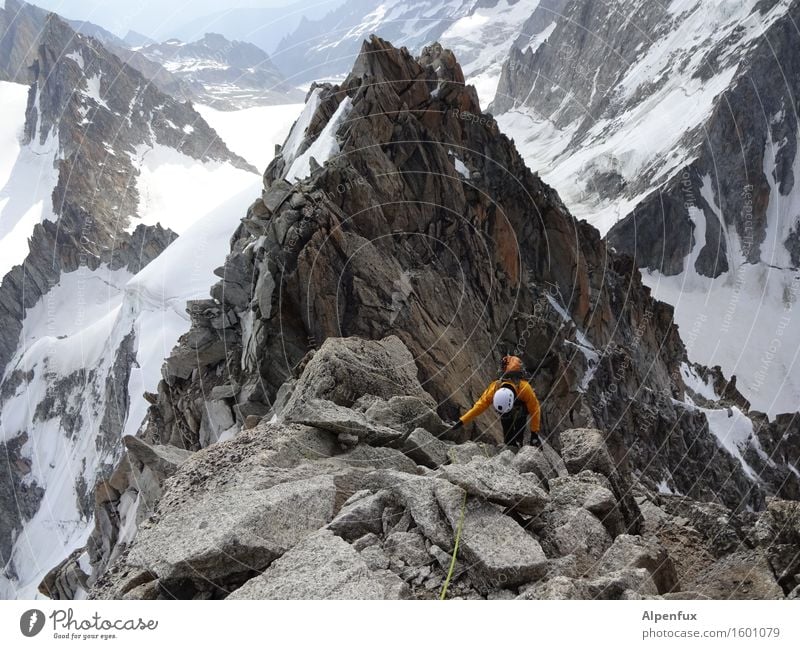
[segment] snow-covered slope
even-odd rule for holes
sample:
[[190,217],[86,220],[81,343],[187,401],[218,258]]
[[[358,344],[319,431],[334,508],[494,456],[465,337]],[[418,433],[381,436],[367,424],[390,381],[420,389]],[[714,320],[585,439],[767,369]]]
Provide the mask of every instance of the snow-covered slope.
[[28,86],[9,82],[0,82],[0,278],[15,265],[21,263],[27,254],[27,241],[35,225],[45,219],[54,220],[51,196],[58,180],[56,168],[57,140],[55,136],[47,138],[43,145],[36,140],[26,145],[21,144],[25,123],[25,114],[28,95]]
[[[655,297],[675,306],[675,317],[684,338],[690,359],[711,367],[719,364],[727,375],[738,377],[737,387],[749,400],[753,408],[771,416],[796,411],[800,402],[800,315],[797,311],[800,288],[800,270],[793,266],[789,252],[782,244],[788,232],[797,222],[800,193],[796,188],[785,197],[775,188],[771,169],[766,169],[766,176],[773,184],[766,213],[767,228],[759,259],[752,263],[745,257],[743,245],[733,226],[725,229],[727,259],[731,268],[716,277],[709,277],[698,270],[697,261],[706,237],[707,220],[703,209],[690,208],[696,243],[686,257],[683,272],[669,276],[657,270],[643,270],[643,281],[653,289]],[[711,210],[721,217],[710,179],[705,176],[700,195]],[[774,168],[775,150],[767,158]]]
[[208,106],[197,105],[196,109],[215,130],[230,148],[260,170],[265,169],[274,156],[274,145],[282,142],[288,127],[303,109],[303,103],[269,106],[259,106],[233,111],[221,111]]
[[507,59],[492,108],[501,129],[513,138],[529,164],[556,188],[573,213],[596,226],[616,249],[635,257],[656,297],[672,304],[692,361],[722,368],[757,410],[773,415],[796,410],[800,401],[800,365],[794,355],[800,340],[795,314],[800,256],[797,233],[800,198],[796,193],[798,125],[793,103],[800,87],[797,24],[800,8],[798,0],[734,1],[675,0],[662,4],[623,0],[608,7],[582,0],[564,5],[562,12],[537,10]]
[[[26,430],[29,441],[22,448],[23,455],[30,459],[32,471],[26,479],[46,490],[35,518],[25,523],[14,545],[7,572],[13,570],[18,597],[32,597],[45,573],[84,543],[93,523],[93,488],[97,473],[109,468],[118,458],[122,434],[134,435],[143,421],[148,404],[141,395],[156,390],[163,360],[190,324],[185,309],[187,300],[205,297],[214,278],[213,270],[224,261],[230,237],[254,195],[258,195],[259,177],[251,174],[250,185],[195,222],[163,254],[133,277],[125,271],[82,269],[62,276],[61,282],[26,316],[19,354],[10,364],[9,371],[19,370],[33,378],[22,382],[11,399],[4,402],[0,427],[3,442]],[[117,410],[118,437],[105,439],[100,427],[113,391],[124,391],[128,410]],[[81,435],[69,438],[62,436],[61,419],[70,416],[82,418]],[[120,363],[120,349],[134,361],[129,368]],[[41,413],[48,399],[56,399],[48,413]]]
[[[123,288],[130,275],[126,270],[114,271],[102,267],[94,272],[85,268],[64,275],[41,302],[29,311],[24,322],[19,354],[10,364],[10,368],[24,372],[30,380],[22,380],[3,404],[0,422],[0,441],[7,443],[24,432],[27,441],[21,448],[21,456],[29,460],[30,471],[23,480],[23,484],[36,484],[44,494],[36,514],[24,524],[16,539],[4,570],[4,576],[15,576],[13,587],[19,597],[34,597],[39,582],[53,560],[58,561],[85,542],[91,517],[91,492],[97,469],[114,463],[116,451],[98,434],[104,411],[106,382],[111,375],[122,340],[115,324],[120,314]],[[80,421],[81,435],[67,437],[63,433],[63,421],[69,418]]]
[[20,149],[20,140],[22,139],[25,122],[25,114],[28,92],[28,86],[23,84],[0,81],[0,186],[5,186],[16,162]]
[[218,162],[201,162],[170,147],[156,144],[137,149],[137,165],[139,173],[137,184],[139,196],[138,212],[141,224],[150,225],[159,224],[181,235],[197,220],[198,216],[227,201],[231,195],[239,194],[242,190],[252,187],[253,174],[234,167],[228,163]]

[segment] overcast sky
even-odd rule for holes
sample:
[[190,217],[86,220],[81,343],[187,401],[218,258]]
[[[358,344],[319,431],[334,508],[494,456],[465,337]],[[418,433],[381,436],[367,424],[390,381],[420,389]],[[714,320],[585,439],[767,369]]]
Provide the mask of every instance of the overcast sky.
[[[217,0],[31,0],[31,3],[56,12],[70,19],[81,19],[93,22],[123,37],[130,28],[152,38],[165,38],[172,35],[172,31],[196,19],[235,8],[252,7],[275,8],[299,3],[303,5],[331,5],[330,0],[231,0],[224,2]],[[328,12],[326,7],[321,13]]]

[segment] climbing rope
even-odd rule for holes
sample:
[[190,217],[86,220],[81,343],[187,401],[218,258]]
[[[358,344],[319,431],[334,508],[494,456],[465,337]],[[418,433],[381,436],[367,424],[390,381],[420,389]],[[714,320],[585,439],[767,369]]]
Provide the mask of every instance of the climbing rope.
[[467,493],[465,491],[461,511],[456,534],[452,556],[447,576],[442,588],[439,599],[444,600],[446,596],[449,585],[455,566],[457,553],[465,515]]

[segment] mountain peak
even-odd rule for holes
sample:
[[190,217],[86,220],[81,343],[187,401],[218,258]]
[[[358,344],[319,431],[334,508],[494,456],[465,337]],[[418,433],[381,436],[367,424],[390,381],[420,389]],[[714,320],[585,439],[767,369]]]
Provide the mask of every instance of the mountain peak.
[[228,39],[222,34],[214,32],[206,32],[203,37],[199,42],[203,42],[210,47],[217,48],[223,48],[235,42]]
[[350,74],[342,85],[346,87],[355,83],[362,84],[374,91],[379,91],[379,84],[387,82],[409,107],[419,106],[435,98],[476,114],[481,112],[477,94],[472,86],[465,85],[463,72],[452,51],[445,49],[438,43],[425,47],[419,57],[414,57],[405,47],[397,48],[387,41],[372,34],[369,39],[364,42]]

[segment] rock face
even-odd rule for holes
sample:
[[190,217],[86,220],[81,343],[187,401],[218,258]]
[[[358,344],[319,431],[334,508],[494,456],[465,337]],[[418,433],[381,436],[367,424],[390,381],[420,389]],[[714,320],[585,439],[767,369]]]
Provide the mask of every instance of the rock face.
[[35,58],[35,44],[38,40],[40,31],[47,17],[47,12],[31,5],[17,0],[10,0],[4,4],[4,8],[0,10],[0,25],[2,36],[0,40],[0,79],[7,81],[29,84],[34,80],[30,66]]
[[302,102],[303,94],[287,82],[279,70],[275,67],[266,53],[251,43],[230,41],[220,34],[208,33],[201,39],[187,44],[174,39],[161,43],[145,44],[138,52],[142,56],[160,65],[189,88],[195,100],[222,110],[240,109],[260,105]]
[[[446,461],[436,470],[415,463],[418,447],[405,449],[405,463],[384,464],[394,450],[360,438],[353,449],[323,427],[264,421],[194,453],[128,440],[128,463],[142,478],[126,478],[129,489],[142,488],[147,470],[152,468],[158,495],[135,537],[118,544],[107,569],[97,564],[88,576],[74,560],[57,567],[42,584],[51,593],[69,592],[72,582],[83,584],[95,598],[359,599],[431,599],[439,597],[452,562],[453,569],[446,596],[464,598],[640,599],[661,597],[692,590],[692,597],[727,598],[731,588],[749,597],[781,597],[796,586],[793,578],[776,579],[773,569],[787,575],[796,569],[796,559],[784,550],[794,542],[796,503],[774,500],[761,516],[752,515],[742,528],[729,510],[684,499],[681,512],[695,511],[697,543],[710,547],[720,538],[750,538],[750,550],[734,542],[702,555],[691,542],[678,543],[670,530],[681,529],[687,519],[635,480],[633,488],[641,505],[644,534],[628,534],[620,523],[623,506],[611,490],[610,478],[589,468],[614,471],[607,463],[592,463],[590,457],[609,457],[601,432],[583,429],[564,431],[566,463],[553,449],[506,450],[490,458],[480,456],[465,464]],[[330,339],[299,376],[297,386],[318,385],[322,363],[330,363],[332,372],[349,349],[370,350],[359,358],[370,367],[384,356],[387,345],[402,357],[396,338],[369,344],[359,339]],[[410,382],[403,363],[388,368],[381,377],[397,386],[406,382],[409,398],[425,395],[419,382]],[[337,381],[337,390],[364,385],[356,372]],[[536,473],[524,471],[532,463],[549,478],[541,485]],[[349,406],[336,406],[355,415],[364,401]],[[126,489],[118,476],[110,482],[116,492]],[[92,542],[104,542],[99,529]],[[699,559],[701,563],[690,572],[685,569]],[[591,447],[591,455],[577,453]]]
[[[323,343],[306,365],[301,379],[294,388],[281,414],[288,417],[294,409],[314,399],[324,399],[341,406],[350,407],[367,394],[377,398],[365,413],[366,418],[379,424],[400,423],[401,417],[385,412],[398,402],[390,400],[396,397],[403,397],[407,402],[413,397],[432,408],[436,405],[433,399],[421,388],[414,359],[408,349],[398,337],[390,336],[382,340],[371,341],[356,339],[346,339]],[[403,423],[415,421],[413,417],[402,417]]]
[[7,461],[6,467],[0,474],[0,511],[4,524],[0,531],[0,559],[4,564],[9,561],[14,538],[14,530],[18,528],[22,521],[35,515],[43,493],[43,489],[39,485],[26,483],[25,478],[31,471],[30,461],[22,455],[21,448],[28,440],[27,435],[21,435],[0,446],[0,455]]

